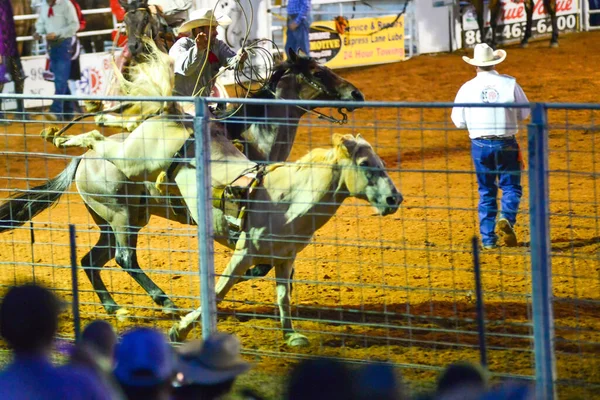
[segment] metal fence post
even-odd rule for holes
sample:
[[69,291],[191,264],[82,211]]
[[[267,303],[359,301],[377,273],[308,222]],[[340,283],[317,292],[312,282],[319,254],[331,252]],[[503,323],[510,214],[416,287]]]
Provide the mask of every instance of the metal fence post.
[[556,398],[555,393],[556,367],[554,349],[554,330],[552,294],[552,274],[550,253],[549,220],[548,157],[547,110],[543,104],[536,103],[532,105],[531,122],[528,127],[529,174],[530,194],[530,215],[532,294],[533,322],[535,357],[536,386],[537,398],[548,400]]
[[79,342],[81,338],[81,325],[79,309],[79,296],[78,287],[77,268],[76,245],[76,232],[74,224],[69,224],[70,252],[72,284],[72,292],[73,296],[72,305],[74,332],[74,336],[75,342]]
[[202,335],[205,339],[216,330],[216,298],[214,284],[214,254],[212,208],[212,193],[210,159],[210,133],[206,128],[206,110],[207,104],[203,98],[198,97],[195,101],[195,115],[194,122],[195,144],[196,174],[197,195],[198,233],[197,237],[199,253],[200,288],[201,308]]

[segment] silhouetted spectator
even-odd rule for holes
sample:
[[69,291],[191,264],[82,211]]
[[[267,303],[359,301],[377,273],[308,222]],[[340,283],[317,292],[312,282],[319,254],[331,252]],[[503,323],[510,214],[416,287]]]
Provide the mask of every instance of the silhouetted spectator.
[[107,391],[111,393],[111,397],[116,400],[125,399],[125,396],[113,375],[114,361],[114,353],[117,342],[117,336],[115,331],[109,323],[101,320],[97,320],[92,322],[86,326],[82,333],[81,340],[73,349],[70,360],[70,365],[77,368],[86,368],[90,370],[104,386]]
[[356,372],[353,380],[354,384],[354,395],[357,400],[368,400],[372,399],[385,400],[398,400],[407,398],[401,382],[398,378],[394,369],[391,365],[383,364],[368,364],[360,367]]
[[11,288],[6,294],[0,307],[0,333],[14,353],[14,359],[0,375],[0,400],[17,400],[36,399],[52,400],[67,399],[74,400],[83,399],[110,399],[110,394],[103,390],[97,379],[89,373],[71,368],[56,368],[50,361],[49,356],[52,350],[54,338],[58,328],[58,317],[62,307],[60,300],[48,290],[33,283]]
[[115,331],[111,324],[105,321],[100,320],[96,320],[86,326],[82,333],[81,341],[94,347],[95,351],[102,357],[106,363],[110,365],[111,371],[114,365],[114,354],[118,339]]
[[123,335],[121,342],[117,346],[115,355],[116,363],[114,374],[121,386],[128,400],[168,400],[172,391],[172,386],[171,382],[174,377],[175,355],[173,350],[162,333],[150,328],[137,328]]
[[287,386],[286,395],[286,399],[291,400],[344,400],[353,399],[352,380],[352,374],[349,368],[344,364],[338,361],[330,359],[318,358],[320,359],[311,359],[300,362],[291,372]]
[[485,370],[480,366],[467,362],[458,362],[449,365],[441,374],[437,381],[437,390],[436,392],[438,397],[445,396],[450,396],[458,390],[458,392],[480,392],[484,391],[487,385],[487,378]]
[[239,340],[236,336],[225,333],[215,333],[203,341],[195,341],[182,345],[178,351],[179,357],[176,385],[173,400],[209,400],[216,399],[230,392],[236,378],[250,368],[250,364],[243,360],[240,355],[241,346]]

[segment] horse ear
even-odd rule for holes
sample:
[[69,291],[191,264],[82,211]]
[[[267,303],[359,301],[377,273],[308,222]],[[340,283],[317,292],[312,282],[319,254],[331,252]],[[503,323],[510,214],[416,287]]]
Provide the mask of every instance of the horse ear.
[[332,137],[332,143],[335,149],[340,152],[347,158],[351,158],[357,144],[356,139],[350,134],[341,135],[343,134],[334,133]]
[[290,47],[289,49],[288,47],[288,58],[292,63],[296,63],[298,58],[298,57],[295,51]]

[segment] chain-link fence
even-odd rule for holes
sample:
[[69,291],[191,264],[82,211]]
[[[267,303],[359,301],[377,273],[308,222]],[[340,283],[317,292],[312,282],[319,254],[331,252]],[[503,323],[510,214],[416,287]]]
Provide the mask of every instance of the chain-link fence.
[[[456,360],[481,360],[472,238],[479,235],[479,197],[466,131],[456,129],[450,119],[450,104],[385,104],[364,102],[283,102],[274,100],[229,100],[229,109],[207,110],[198,100],[195,113],[175,121],[189,134],[193,127],[196,143],[173,127],[172,122],[156,116],[145,122],[144,136],[162,132],[148,148],[141,143],[132,147],[149,152],[147,159],[162,159],[168,147],[176,149],[174,167],[122,175],[115,169],[129,153],[120,153],[110,163],[90,152],[75,166],[71,162],[87,151],[79,148],[56,149],[67,142],[38,136],[47,126],[39,120],[14,122],[2,128],[6,167],[2,180],[3,198],[44,183],[66,169],[74,182],[54,207],[1,234],[3,286],[36,278],[59,291],[64,298],[71,299],[68,224],[75,224],[79,261],[96,245],[96,252],[85,259],[86,271],[79,269],[80,313],[83,321],[110,318],[120,331],[134,324],[150,324],[170,333],[173,339],[200,337],[200,327],[237,333],[256,371],[282,377],[296,359],[321,355],[359,363],[370,360],[386,361],[401,367],[409,382],[430,381],[441,368]],[[479,255],[488,367],[496,377],[536,380],[540,389],[552,393],[557,386],[559,395],[592,397],[598,387],[599,278],[597,264],[596,142],[598,107],[534,106],[530,125],[521,127],[517,137],[527,161],[517,225],[518,246],[485,250]],[[123,128],[98,128],[92,117],[72,127],[67,136],[98,129],[106,136],[127,130]],[[99,270],[107,291],[101,293],[102,303],[86,274],[97,280]],[[208,300],[213,300],[213,265],[219,302],[215,315]],[[138,264],[162,293],[139,274]],[[73,337],[70,323],[63,324],[65,337]],[[39,202],[50,201],[57,185]],[[165,142],[175,132],[178,145]],[[215,223],[194,225],[213,216]],[[204,311],[178,318],[202,306]],[[76,142],[93,149],[96,142]],[[264,278],[247,276],[247,269]],[[103,293],[111,293],[116,306]],[[123,208],[128,217],[117,217]]]

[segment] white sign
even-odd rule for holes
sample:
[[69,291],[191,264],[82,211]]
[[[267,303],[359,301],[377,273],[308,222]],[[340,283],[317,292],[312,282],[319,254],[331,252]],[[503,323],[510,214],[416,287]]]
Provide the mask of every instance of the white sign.
[[[516,3],[511,0],[501,0],[501,11],[498,18],[497,34],[502,37],[498,40],[502,43],[510,43],[520,41],[524,33],[526,25],[526,14],[523,2]],[[579,15],[579,8],[577,0],[556,0],[557,14],[557,23],[559,32],[564,31],[570,31],[577,28]],[[481,42],[481,33],[479,30],[475,11],[473,7],[469,7],[463,15],[463,32],[464,42],[467,47],[472,47],[476,44]],[[536,0],[533,14],[532,37],[551,33],[552,27],[549,18],[544,9],[543,0]],[[485,28],[489,27],[490,14],[486,2],[484,11],[485,21]],[[486,35],[491,35],[489,29]]]
[[[76,91],[73,95],[101,95],[105,94],[112,74],[112,54],[104,53],[82,54],[80,58],[81,75],[81,79],[75,83]],[[24,88],[24,94],[30,95],[51,96],[54,94],[54,82],[44,80],[42,75],[46,68],[47,57],[43,56],[23,57],[22,60],[23,67],[26,77]],[[29,99],[25,101],[25,108],[48,106],[51,104],[51,100],[41,100]],[[5,85],[3,93],[14,93],[14,84],[12,83]],[[16,102],[10,101],[3,105],[3,109],[16,109]]]

